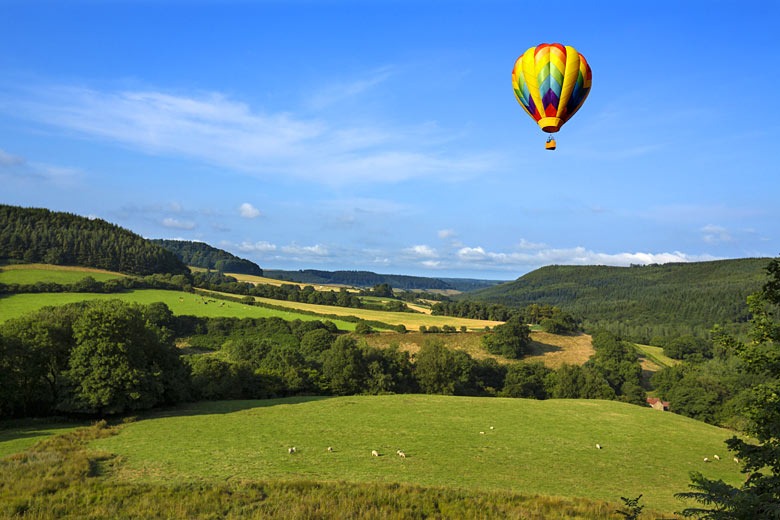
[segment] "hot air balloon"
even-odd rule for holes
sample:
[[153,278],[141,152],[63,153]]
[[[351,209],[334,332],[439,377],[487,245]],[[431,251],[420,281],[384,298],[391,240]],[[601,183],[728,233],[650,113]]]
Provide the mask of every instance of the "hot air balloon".
[[[580,108],[589,94],[592,80],[592,71],[584,56],[571,46],[565,46],[559,43],[551,43],[531,47],[516,60],[512,74],[513,89],[517,100],[529,116],[533,118],[544,132],[552,134],[557,132]],[[555,150],[556,144],[553,135],[549,135],[545,148]]]

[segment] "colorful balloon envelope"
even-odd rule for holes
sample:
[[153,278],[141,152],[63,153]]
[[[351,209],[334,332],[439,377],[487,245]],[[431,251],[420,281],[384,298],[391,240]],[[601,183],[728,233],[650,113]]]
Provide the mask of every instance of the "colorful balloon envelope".
[[516,60],[512,74],[512,80],[515,97],[528,115],[534,119],[542,130],[549,133],[555,133],[578,111],[587,97],[591,88],[592,76],[591,69],[584,56],[574,48],[557,43],[539,45],[530,48]]

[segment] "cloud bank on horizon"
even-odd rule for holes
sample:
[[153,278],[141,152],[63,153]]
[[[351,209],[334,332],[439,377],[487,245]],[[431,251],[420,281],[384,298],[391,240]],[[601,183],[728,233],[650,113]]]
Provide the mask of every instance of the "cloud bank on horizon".
[[[772,154],[778,107],[762,107],[762,125],[746,127],[726,100],[746,84],[772,84],[780,80],[780,70],[761,66],[762,57],[742,54],[738,42],[768,43],[769,16],[746,14],[727,2],[703,10],[697,5],[625,8],[589,7],[576,22],[562,20],[554,32],[530,27],[520,42],[512,26],[522,7],[500,0],[479,6],[456,2],[444,25],[435,5],[382,1],[363,6],[352,2],[180,3],[9,2],[0,30],[0,202],[102,217],[148,237],[202,240],[273,269],[360,269],[407,274],[510,279],[547,264],[630,265],[778,255],[780,211],[774,201],[780,181]],[[593,91],[580,112],[562,129],[555,153],[543,150],[544,137],[512,97],[509,75],[514,59],[528,47],[550,39],[550,34],[575,45],[589,60],[594,72]],[[711,75],[731,60],[739,60],[743,76]],[[692,95],[681,95],[679,85],[709,84]],[[777,5],[766,1],[764,9],[779,14]]]

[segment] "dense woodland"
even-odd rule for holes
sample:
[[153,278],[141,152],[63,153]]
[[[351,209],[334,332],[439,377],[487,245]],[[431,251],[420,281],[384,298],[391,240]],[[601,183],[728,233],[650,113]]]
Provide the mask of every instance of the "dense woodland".
[[154,239],[150,241],[173,253],[186,265],[216,271],[220,273],[231,273],[263,276],[263,271],[256,263],[238,257],[226,251],[214,247],[202,242],[198,242],[179,240]]
[[87,266],[125,273],[144,275],[159,273],[184,274],[190,271],[174,254],[128,230],[99,219],[90,219],[72,214],[36,208],[24,208],[0,204],[0,260],[46,263],[50,264]]
[[637,342],[657,344],[661,340],[689,334],[707,338],[710,329],[716,324],[735,332],[745,332],[750,315],[746,302],[748,296],[759,290],[766,277],[765,268],[770,259],[766,258],[624,267],[592,266],[547,266],[525,275],[516,281],[458,296],[459,300],[501,304],[516,308],[538,303],[556,306],[581,319],[586,331],[605,329]]
[[[174,316],[164,304],[140,305],[117,301],[87,302],[46,308],[0,325],[0,416],[29,416],[62,413],[110,416],[193,399],[262,398],[312,394],[337,395],[423,392],[441,394],[551,398],[589,398],[620,399],[641,404],[643,400],[637,351],[608,332],[593,341],[598,355],[584,367],[566,366],[554,372],[540,364],[505,366],[491,358],[480,360],[447,347],[441,339],[430,339],[413,358],[396,345],[386,349],[370,348],[358,335],[339,333],[331,322],[266,319],[208,318]],[[487,349],[513,357],[522,357],[529,343],[528,327],[517,317],[485,337]],[[188,345],[183,356],[175,343]]]

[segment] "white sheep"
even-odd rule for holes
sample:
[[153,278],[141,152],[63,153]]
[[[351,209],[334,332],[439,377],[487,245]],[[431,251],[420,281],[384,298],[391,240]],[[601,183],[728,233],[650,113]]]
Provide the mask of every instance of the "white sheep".
[[398,453],[399,457],[405,459],[406,457],[406,455],[404,451],[398,450]]
[[478,432],[482,435],[483,435],[486,433],[483,431]]
[[288,454],[292,454],[296,453],[296,449],[295,447],[292,447],[288,448]]
[[733,459],[735,463],[739,464],[740,462],[740,460],[736,457],[733,458]]
[[379,457],[379,455],[378,451],[374,450],[372,450],[371,455],[375,457]]
[[703,461],[706,463],[710,462],[709,458],[708,457],[704,457]]
[[597,442],[596,447],[597,449],[601,450],[602,448],[602,446],[598,443]]
[[720,461],[720,459],[719,454],[718,456],[717,454],[713,456],[713,458],[719,461]]
[[327,452],[333,452],[333,448],[329,446],[328,448],[327,446]]

